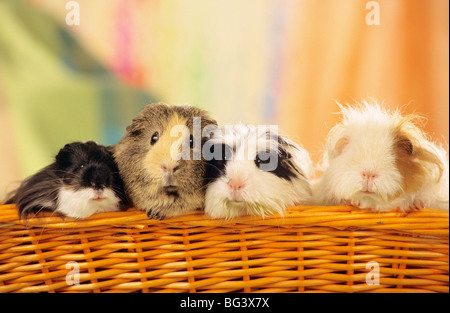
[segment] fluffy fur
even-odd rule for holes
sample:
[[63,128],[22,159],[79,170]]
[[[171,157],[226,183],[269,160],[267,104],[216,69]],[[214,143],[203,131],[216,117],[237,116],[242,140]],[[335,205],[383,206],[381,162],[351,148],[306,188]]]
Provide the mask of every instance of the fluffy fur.
[[91,188],[83,188],[78,190],[68,187],[62,187],[59,191],[57,201],[57,207],[56,212],[66,216],[77,218],[85,218],[95,213],[119,211],[120,209],[120,199],[111,188],[105,188],[101,193]]
[[404,211],[416,210],[427,207],[445,210],[449,210],[449,175],[448,154],[446,150],[429,140],[416,124],[419,119],[416,115],[402,116],[398,110],[390,111],[375,102],[365,102],[352,107],[339,105],[343,116],[342,122],[334,127],[330,132],[327,139],[327,145],[323,161],[323,175],[316,183],[314,199],[316,205],[334,205],[349,204],[365,209],[371,209],[378,212],[387,211],[398,208]]
[[[259,133],[255,128],[239,124],[233,126],[230,132],[222,126],[222,134],[214,139],[227,153],[222,153],[222,160],[213,160],[208,163],[210,168],[207,173],[208,185],[205,200],[205,213],[214,218],[224,218],[229,219],[244,215],[268,216],[276,213],[283,214],[286,208],[297,205],[308,203],[311,199],[311,190],[309,180],[312,173],[312,166],[310,158],[306,151],[291,141],[277,134]],[[259,153],[268,149],[278,157],[275,170],[262,170],[256,161]]]
[[[147,211],[148,218],[163,219],[167,217],[181,215],[193,210],[204,208],[204,184],[205,162],[201,154],[201,147],[207,138],[200,136],[193,136],[197,138],[201,138],[201,142],[194,142],[190,148],[183,150],[189,152],[189,156],[179,159],[181,151],[174,148],[178,143],[189,145],[190,135],[195,135],[194,118],[201,118],[201,130],[208,125],[217,125],[216,121],[209,117],[206,111],[190,106],[172,106],[161,103],[147,105],[127,128],[127,132],[121,141],[114,146],[114,154],[127,191],[136,208]],[[171,133],[175,128],[186,126],[189,131],[181,133],[175,132]]]
[[23,181],[12,197],[7,202],[16,204],[21,218],[25,218],[31,214],[36,214],[42,211],[48,211],[72,218],[85,218],[97,212],[117,211],[129,204],[123,189],[123,185],[111,152],[107,147],[99,145],[92,141],[84,142],[75,142],[65,145],[56,156],[54,162]]

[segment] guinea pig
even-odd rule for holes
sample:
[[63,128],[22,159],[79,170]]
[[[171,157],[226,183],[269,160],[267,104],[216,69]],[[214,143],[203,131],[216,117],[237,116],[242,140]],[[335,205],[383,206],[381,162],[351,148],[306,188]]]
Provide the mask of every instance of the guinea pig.
[[169,217],[181,215],[197,209],[202,209],[204,205],[204,175],[206,167],[202,152],[202,145],[209,138],[208,127],[217,128],[217,122],[210,117],[206,111],[190,106],[169,105],[161,103],[148,104],[126,129],[126,133],[120,142],[114,145],[114,156],[125,185],[126,190],[136,208],[147,212],[148,217],[160,220]]
[[223,218],[228,219],[245,215],[251,215],[264,217],[278,213],[282,215],[286,208],[297,205],[308,204],[311,200],[312,195],[310,180],[313,167],[308,152],[288,139],[278,134],[276,130],[238,124],[234,125],[221,127],[221,134],[207,142],[212,142],[210,146],[211,156],[206,174],[207,186],[205,198],[205,213],[213,218]]
[[364,102],[353,107],[339,105],[343,117],[341,123],[332,128],[328,135],[326,149],[323,160],[323,173],[314,188],[314,203],[318,205],[351,205],[364,209],[370,209],[376,212],[390,211],[397,208],[404,212],[415,211],[425,207],[449,210],[449,177],[448,154],[446,150],[429,140],[424,133],[417,125],[418,115],[402,116],[399,110],[391,111],[374,102]]
[[75,218],[85,218],[95,213],[117,211],[127,206],[129,202],[124,192],[123,184],[111,152],[109,148],[98,144],[92,141],[84,142],[75,142],[67,144],[56,155],[54,162],[23,181],[7,203],[15,203],[21,218],[26,218],[31,214],[35,215],[41,211],[49,211],[64,216]]

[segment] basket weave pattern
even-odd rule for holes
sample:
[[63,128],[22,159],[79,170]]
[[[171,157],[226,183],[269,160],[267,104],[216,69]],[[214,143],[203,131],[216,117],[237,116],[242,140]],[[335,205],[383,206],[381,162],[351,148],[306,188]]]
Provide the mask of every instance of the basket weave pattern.
[[[0,292],[445,292],[449,293],[449,212],[428,209],[408,214],[397,212],[376,214],[346,206],[324,207],[300,206],[289,209],[283,217],[277,216],[269,218],[244,217],[228,221],[211,219],[199,212],[161,221],[149,220],[143,212],[133,211],[97,214],[85,220],[66,220],[52,216],[41,217],[20,221],[13,205],[0,206]],[[79,284],[70,284],[65,280],[73,268],[67,265],[75,261],[79,270]],[[379,284],[366,282],[373,268],[367,266],[369,261],[375,261],[379,268]]]

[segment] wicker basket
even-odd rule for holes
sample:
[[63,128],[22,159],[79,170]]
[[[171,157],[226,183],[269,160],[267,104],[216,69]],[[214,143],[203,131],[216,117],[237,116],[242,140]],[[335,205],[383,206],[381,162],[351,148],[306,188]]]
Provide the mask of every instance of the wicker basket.
[[449,292],[449,212],[428,209],[408,214],[397,212],[376,214],[346,206],[332,207],[301,206],[289,209],[285,216],[268,218],[245,217],[228,221],[211,219],[199,212],[161,221],[149,220],[143,212],[132,210],[124,212],[97,214],[88,219],[76,221],[49,216],[20,221],[13,205],[0,206],[0,292],[271,292]]

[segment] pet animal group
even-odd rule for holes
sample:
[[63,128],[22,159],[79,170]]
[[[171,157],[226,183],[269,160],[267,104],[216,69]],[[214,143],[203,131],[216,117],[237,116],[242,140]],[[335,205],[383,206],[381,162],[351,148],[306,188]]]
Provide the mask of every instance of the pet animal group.
[[[221,126],[204,110],[190,106],[180,106],[157,103],[147,105],[126,129],[126,133],[118,143],[106,147],[92,141],[68,143],[60,150],[51,164],[24,180],[5,203],[15,203],[21,218],[47,211],[73,218],[85,218],[95,213],[123,210],[132,207],[146,211],[148,217],[159,220],[184,214],[199,209],[212,218],[229,219],[245,215],[266,216],[284,213],[287,208],[297,205],[349,205],[378,212],[400,209],[406,213],[427,207],[449,211],[449,165],[448,150],[429,139],[418,125],[419,116],[413,115],[402,116],[399,110],[390,110],[375,102],[364,101],[354,105],[339,105],[342,120],[331,129],[327,137],[322,160],[314,165],[308,153],[301,145],[278,133],[277,129],[240,124]],[[322,175],[313,176],[319,171]]]

